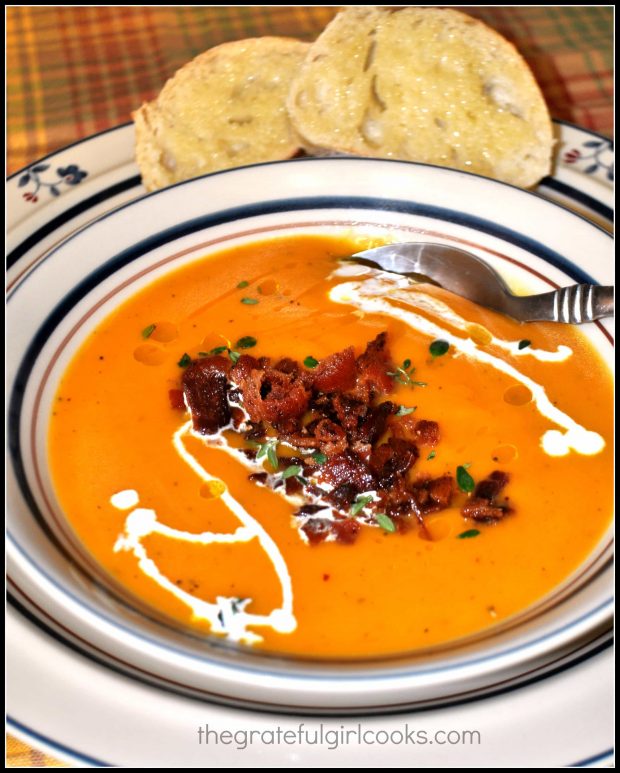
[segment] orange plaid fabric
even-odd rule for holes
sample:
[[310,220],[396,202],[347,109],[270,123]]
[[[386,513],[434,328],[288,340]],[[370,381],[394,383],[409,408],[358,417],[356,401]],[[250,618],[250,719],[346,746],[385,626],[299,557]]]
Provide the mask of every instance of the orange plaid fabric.
[[[7,172],[12,172],[58,148],[102,130],[130,120],[131,111],[155,96],[175,70],[199,53],[222,42],[251,36],[284,35],[313,40],[338,10],[332,7],[132,6],[20,6],[7,8]],[[515,44],[535,72],[553,116],[608,134],[613,132],[613,8],[600,6],[544,7],[467,7],[466,11],[492,26]]]
[[10,735],[7,735],[7,767],[29,768],[34,767],[67,767],[65,764],[31,747],[27,744]]

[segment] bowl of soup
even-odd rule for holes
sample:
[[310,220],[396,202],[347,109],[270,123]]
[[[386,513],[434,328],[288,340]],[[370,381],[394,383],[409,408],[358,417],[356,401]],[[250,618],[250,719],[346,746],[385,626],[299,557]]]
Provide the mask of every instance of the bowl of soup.
[[8,499],[9,576],[17,598],[60,636],[114,668],[183,694],[267,710],[360,713],[439,704],[493,692],[581,656],[611,625],[612,413],[611,326],[517,322],[423,282],[352,264],[345,259],[358,250],[393,242],[435,242],[464,248],[492,265],[516,293],[544,292],[575,282],[611,284],[611,237],[584,219],[531,193],[469,174],[404,162],[334,158],[264,164],[210,175],[146,196],[95,221],[47,254],[15,289],[9,303],[10,455]]

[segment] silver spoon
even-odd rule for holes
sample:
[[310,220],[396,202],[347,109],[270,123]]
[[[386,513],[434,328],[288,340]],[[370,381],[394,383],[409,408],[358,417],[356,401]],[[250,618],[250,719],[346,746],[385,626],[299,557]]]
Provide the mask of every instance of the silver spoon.
[[411,276],[419,281],[429,281],[478,304],[505,314],[518,321],[549,321],[579,324],[614,315],[614,287],[583,284],[573,285],[550,292],[527,296],[516,296],[509,289],[501,277],[484,261],[466,251],[450,246],[431,243],[400,243],[376,248],[356,253],[349,260],[377,266],[386,271]]

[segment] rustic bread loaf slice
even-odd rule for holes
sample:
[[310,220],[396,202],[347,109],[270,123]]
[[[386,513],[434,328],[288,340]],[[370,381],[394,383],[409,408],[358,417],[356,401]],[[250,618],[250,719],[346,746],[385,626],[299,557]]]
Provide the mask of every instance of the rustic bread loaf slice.
[[293,39],[277,37],[261,37],[222,44],[198,56],[179,70],[165,85],[157,98],[133,113],[136,132],[136,158],[146,189],[152,190],[213,171],[251,163],[289,158],[299,150],[299,139],[290,123],[285,104],[291,81],[309,48],[309,44]]
[[462,169],[525,187],[533,185],[549,172],[553,140],[551,123],[546,105],[532,73],[514,47],[494,30],[461,12],[446,9],[409,7],[393,10],[374,7],[352,7],[338,14],[314,43],[292,84],[287,104],[292,121],[310,152],[322,149],[359,155],[403,159]]

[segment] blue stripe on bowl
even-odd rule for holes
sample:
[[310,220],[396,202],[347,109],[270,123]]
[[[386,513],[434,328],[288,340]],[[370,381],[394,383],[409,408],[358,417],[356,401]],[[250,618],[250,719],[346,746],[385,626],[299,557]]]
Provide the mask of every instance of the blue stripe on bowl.
[[35,247],[38,242],[89,209],[119,194],[141,185],[141,177],[137,175],[116,183],[81,201],[77,204],[65,210],[56,217],[49,220],[42,226],[34,231],[8,254],[6,260],[7,268],[11,268],[26,252]]
[[[108,277],[116,270],[149,251],[169,242],[198,230],[252,217],[283,212],[328,209],[364,209],[403,213],[441,220],[478,230],[524,249],[563,271],[578,283],[598,284],[591,276],[559,253],[547,247],[540,242],[494,222],[450,209],[401,200],[365,197],[322,197],[316,197],[284,199],[232,208],[186,221],[146,238],[107,261],[85,281],[89,282],[94,275],[98,281]],[[132,202],[127,203],[98,219],[97,224],[130,206],[137,206],[150,196],[164,192],[158,191]],[[35,265],[29,277],[67,243],[79,236],[80,232],[72,235]],[[605,230],[586,220],[590,226],[609,236]],[[17,288],[13,288],[7,298],[8,302]],[[542,199],[548,204],[559,206],[546,199]],[[293,163],[304,163],[304,158]],[[328,161],[344,160],[335,158]]]
[[[197,694],[219,704],[256,709],[268,713],[280,713],[284,711],[315,716],[356,716],[370,712],[388,715],[420,712],[469,704],[490,697],[497,697],[536,684],[574,668],[611,648],[614,642],[613,633],[611,629],[591,642],[579,642],[574,650],[563,653],[557,660],[534,667],[523,674],[516,674],[509,677],[501,676],[499,682],[438,698],[384,705],[358,706],[353,709],[334,710],[331,706],[311,708],[280,704],[262,703],[254,699],[232,698],[189,685],[180,685],[157,674],[152,674],[150,680],[142,674],[149,673],[126,662],[125,667],[113,664],[95,651],[94,645],[77,643],[42,620],[9,592],[8,599],[10,606],[47,635],[97,664],[140,683],[163,690],[171,694],[196,698]],[[115,656],[106,655],[116,660]]]
[[[120,630],[157,647],[203,664],[207,653],[198,656],[139,633],[87,604],[80,598],[74,595],[38,566],[7,530],[7,539],[30,565],[34,567],[48,582],[67,596],[79,606]],[[509,647],[494,655],[471,659],[454,664],[424,670],[425,675],[457,670],[474,665],[492,662],[525,649],[534,647],[558,635],[562,634],[606,609],[613,610],[613,598],[610,597],[593,609],[576,619],[524,645]],[[313,673],[307,675],[302,672],[292,671],[288,662],[286,674],[298,678],[325,681],[341,680],[346,681],[371,681],[397,679],[412,673],[411,669],[402,666],[399,672],[384,674],[356,674],[351,675],[341,672],[336,676]],[[236,661],[232,664],[217,661],[216,665],[238,671],[243,671],[253,674],[281,677],[283,672],[262,668],[253,668]],[[321,662],[313,662],[313,666],[320,666]],[[407,655],[397,656],[400,660]],[[360,661],[356,661],[353,665],[359,665]],[[390,662],[386,658],[383,662]]]

